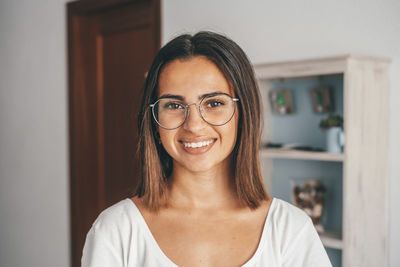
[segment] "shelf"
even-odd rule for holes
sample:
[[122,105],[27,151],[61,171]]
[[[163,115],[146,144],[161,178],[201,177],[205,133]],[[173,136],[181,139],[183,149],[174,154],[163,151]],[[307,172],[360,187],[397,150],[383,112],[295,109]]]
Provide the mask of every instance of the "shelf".
[[338,249],[340,250],[343,249],[343,242],[341,236],[341,234],[336,232],[325,231],[324,233],[319,233],[320,238],[324,246],[329,248]]
[[332,161],[343,162],[345,158],[344,154],[336,154],[324,152],[319,152],[305,151],[285,149],[267,148],[263,148],[265,149],[261,149],[261,157],[270,158],[281,158],[294,159],[307,160],[328,161]]
[[[259,85],[263,107],[263,143],[282,144],[283,148],[272,148],[260,147],[260,156],[263,169],[263,177],[271,195],[279,197],[290,203],[292,198],[291,189],[295,180],[300,182],[306,179],[319,179],[327,188],[325,207],[329,215],[329,222],[325,226],[329,231],[322,232],[319,236],[334,266],[380,266],[387,261],[387,247],[380,245],[388,241],[387,228],[387,203],[384,196],[388,193],[387,174],[388,124],[387,120],[388,114],[388,74],[389,62],[385,59],[365,57],[344,56],[332,58],[256,65],[255,70]],[[341,115],[344,119],[344,126],[346,141],[345,152],[337,154],[299,150],[294,150],[293,145],[316,148],[323,148],[326,144],[325,132],[318,130],[319,121],[326,115],[313,112],[311,89],[319,87],[329,87],[332,104],[332,113]],[[291,90],[294,112],[286,116],[276,116],[271,106],[270,91],[285,89]],[[365,196],[375,200],[365,202]]]

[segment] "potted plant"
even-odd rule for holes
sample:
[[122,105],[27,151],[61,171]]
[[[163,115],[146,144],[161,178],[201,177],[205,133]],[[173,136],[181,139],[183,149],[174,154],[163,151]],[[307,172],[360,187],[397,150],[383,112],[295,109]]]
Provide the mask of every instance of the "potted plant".
[[343,149],[344,141],[343,124],[343,120],[342,116],[338,115],[331,114],[326,118],[321,120],[319,126],[321,129],[326,130],[326,150],[331,153],[342,153]]
[[322,129],[326,130],[333,127],[342,127],[343,125],[343,119],[340,115],[328,114],[330,115],[326,118],[321,120],[319,126]]

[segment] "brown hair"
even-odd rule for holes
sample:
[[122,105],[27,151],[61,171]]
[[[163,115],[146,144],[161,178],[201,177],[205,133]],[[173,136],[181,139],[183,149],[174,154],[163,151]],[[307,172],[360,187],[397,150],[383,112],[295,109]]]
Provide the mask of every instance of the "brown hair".
[[138,120],[139,136],[139,149],[141,164],[140,180],[135,195],[142,197],[148,208],[156,211],[165,197],[168,184],[168,179],[172,171],[172,159],[159,142],[157,126],[152,117],[149,105],[157,100],[158,90],[158,79],[165,65],[177,59],[188,59],[195,56],[203,56],[212,61],[219,68],[233,88],[240,101],[238,103],[239,117],[237,142],[233,150],[234,176],[237,196],[241,203],[254,209],[258,207],[261,201],[269,198],[263,184],[259,158],[259,152],[261,128],[261,111],[260,96],[253,69],[247,57],[241,48],[234,42],[228,38],[219,34],[211,32],[200,32],[192,36],[187,34],[178,36],[165,45],[157,54],[152,64],[145,81],[143,98]]

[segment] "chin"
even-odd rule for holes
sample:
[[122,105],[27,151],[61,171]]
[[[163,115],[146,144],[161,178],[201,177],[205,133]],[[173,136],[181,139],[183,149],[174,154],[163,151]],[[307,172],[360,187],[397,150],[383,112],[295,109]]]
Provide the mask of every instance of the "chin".
[[210,170],[216,167],[214,164],[200,163],[202,162],[192,163],[194,162],[189,163],[185,163],[181,162],[183,163],[178,163],[182,169],[183,168],[187,170],[187,171],[196,173],[209,171]]
[[213,170],[218,170],[223,169],[226,165],[224,160],[220,162],[212,161],[211,162],[210,157],[209,157],[202,160],[197,159],[196,161],[184,162],[179,162],[177,163],[180,167],[185,169],[190,172],[197,173],[207,172]]

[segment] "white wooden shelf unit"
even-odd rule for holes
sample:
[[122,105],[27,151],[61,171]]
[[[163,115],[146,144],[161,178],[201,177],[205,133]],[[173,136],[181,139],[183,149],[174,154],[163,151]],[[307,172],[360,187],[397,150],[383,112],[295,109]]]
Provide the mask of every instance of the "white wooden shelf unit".
[[261,149],[261,159],[267,168],[264,174],[266,186],[270,186],[273,173],[273,159],[284,158],[291,159],[338,162],[342,163],[343,195],[342,233],[335,233],[327,232],[321,235],[321,239],[326,247],[342,250],[341,262],[343,267],[360,266],[387,266],[387,227],[388,223],[387,202],[387,164],[388,142],[388,74],[389,60],[375,57],[346,55],[335,57],[287,62],[255,65],[255,72],[263,95],[264,117],[264,138],[268,139],[271,131],[268,127],[268,121],[271,117],[269,103],[265,96],[268,90],[268,81],[283,79],[338,74],[343,75],[343,105],[344,131],[346,139],[344,154],[331,154],[324,152],[311,152],[275,149]]

